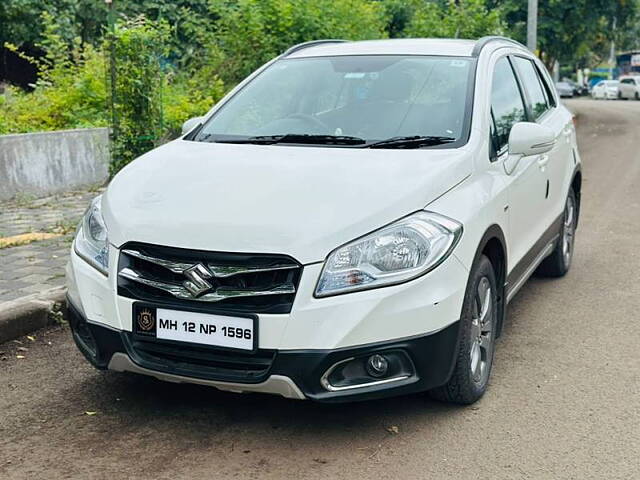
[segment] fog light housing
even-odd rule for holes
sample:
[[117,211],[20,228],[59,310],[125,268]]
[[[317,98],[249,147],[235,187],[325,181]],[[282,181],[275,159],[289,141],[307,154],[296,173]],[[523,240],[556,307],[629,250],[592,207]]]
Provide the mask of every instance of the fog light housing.
[[336,391],[377,386],[392,382],[396,382],[408,379],[415,374],[414,366],[407,354],[401,350],[395,350],[348,358],[340,361],[332,365],[321,378],[320,383],[328,391]]

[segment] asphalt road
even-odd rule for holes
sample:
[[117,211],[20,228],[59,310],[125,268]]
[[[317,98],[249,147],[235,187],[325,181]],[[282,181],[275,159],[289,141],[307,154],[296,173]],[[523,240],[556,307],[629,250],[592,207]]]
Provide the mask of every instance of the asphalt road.
[[561,280],[531,279],[511,304],[506,330],[498,346],[491,386],[486,396],[473,407],[461,408],[435,403],[419,395],[358,404],[329,406],[258,395],[235,395],[202,387],[167,384],[147,378],[96,372],[80,357],[64,327],[37,333],[35,341],[0,345],[6,359],[0,362],[0,478],[109,478],[190,479],[241,478],[512,479],[640,479],[640,253],[640,102],[575,101],[569,103],[579,117],[579,139],[584,165],[583,207],[572,271]]

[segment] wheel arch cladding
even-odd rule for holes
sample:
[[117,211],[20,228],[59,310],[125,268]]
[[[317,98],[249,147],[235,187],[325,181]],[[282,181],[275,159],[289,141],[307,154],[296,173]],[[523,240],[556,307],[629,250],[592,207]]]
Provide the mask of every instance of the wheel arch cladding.
[[500,336],[506,312],[505,289],[507,270],[507,255],[506,244],[504,234],[500,226],[494,224],[488,228],[481,240],[474,259],[474,266],[479,259],[481,255],[485,255],[489,260],[493,266],[499,288],[498,295],[498,322],[496,334],[496,338]]
[[578,168],[575,172],[571,184],[571,188],[573,189],[575,196],[577,209],[576,222],[576,228],[577,228],[580,216],[581,194],[582,178],[582,174],[581,169]]

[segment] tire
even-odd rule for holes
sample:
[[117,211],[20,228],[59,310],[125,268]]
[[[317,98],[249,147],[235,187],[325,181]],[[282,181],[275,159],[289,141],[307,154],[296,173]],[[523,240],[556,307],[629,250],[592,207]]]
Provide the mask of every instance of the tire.
[[486,256],[482,255],[470,274],[467,290],[465,294],[460,324],[459,342],[455,365],[451,376],[447,383],[428,392],[430,396],[436,400],[464,405],[472,404],[482,397],[487,388],[494,356],[497,324],[498,320],[497,285],[495,273],[492,264]]
[[638,92],[636,92],[634,98],[635,96],[635,100],[638,100],[636,101],[640,100],[640,93]]
[[571,187],[566,200],[562,226],[560,232],[560,236],[554,249],[550,255],[542,262],[536,271],[536,275],[547,277],[563,277],[569,270],[571,265],[574,248],[575,234],[577,222],[578,206],[575,194]]

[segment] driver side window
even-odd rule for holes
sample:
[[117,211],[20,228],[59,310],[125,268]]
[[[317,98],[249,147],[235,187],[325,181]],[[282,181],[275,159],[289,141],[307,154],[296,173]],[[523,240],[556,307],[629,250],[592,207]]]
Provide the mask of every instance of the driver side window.
[[518,122],[526,121],[526,113],[523,98],[511,64],[507,57],[503,57],[496,64],[493,76],[491,95],[491,129],[492,161],[504,152],[507,146],[510,131],[513,125]]

